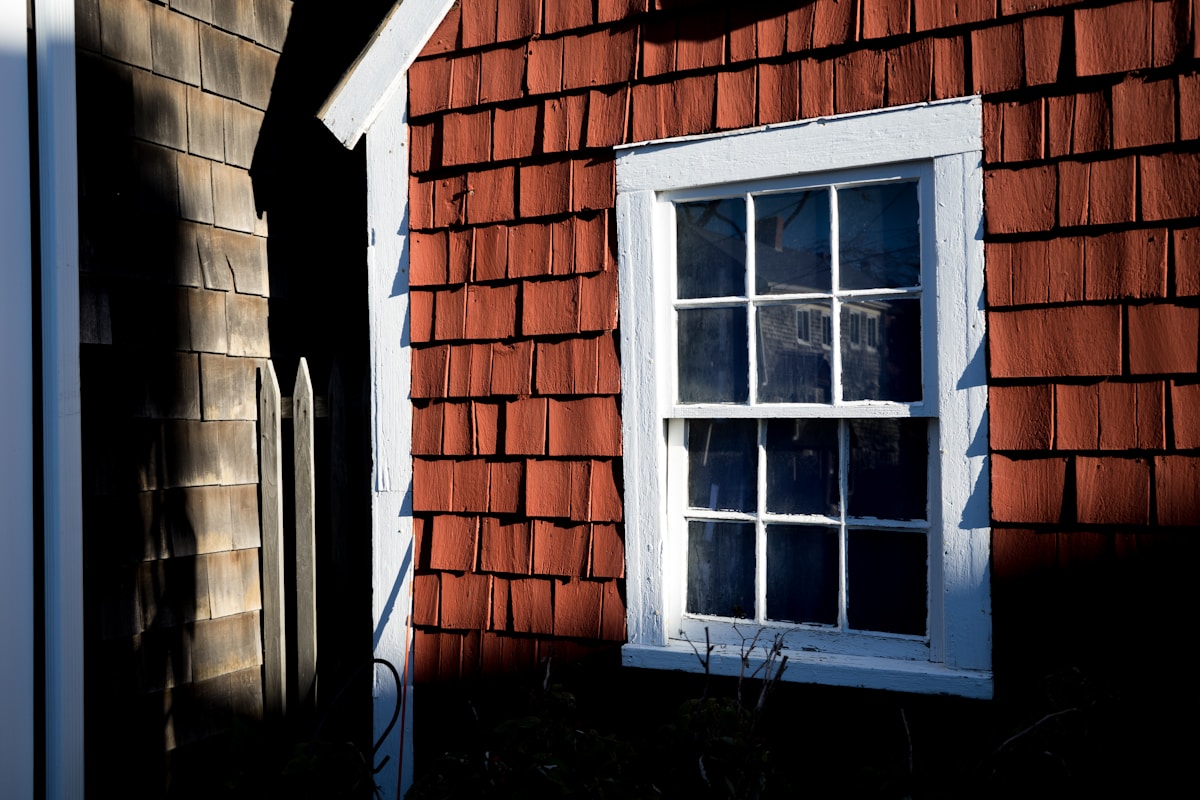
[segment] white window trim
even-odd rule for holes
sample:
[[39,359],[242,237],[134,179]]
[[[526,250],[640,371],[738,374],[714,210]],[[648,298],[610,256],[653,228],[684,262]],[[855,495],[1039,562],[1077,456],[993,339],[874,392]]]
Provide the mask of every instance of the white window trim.
[[[622,660],[632,666],[700,671],[704,668],[691,642],[673,636],[668,590],[681,584],[683,565],[668,555],[667,419],[679,414],[674,399],[672,315],[660,311],[671,262],[671,207],[661,193],[924,161],[933,175],[933,224],[922,233],[934,249],[935,287],[925,297],[937,307],[922,312],[934,315],[936,336],[926,338],[924,364],[936,366],[936,382],[924,401],[936,405],[941,448],[932,455],[931,471],[937,473],[942,505],[931,514],[930,635],[927,660],[791,649],[784,680],[986,698],[991,696],[990,541],[986,440],[987,391],[984,358],[981,101],[974,97],[718,134],[628,145],[617,149],[617,201],[622,357],[628,632]],[[710,655],[708,667],[713,674],[738,674],[743,670],[741,647],[721,644]],[[760,646],[752,660],[766,654]]]

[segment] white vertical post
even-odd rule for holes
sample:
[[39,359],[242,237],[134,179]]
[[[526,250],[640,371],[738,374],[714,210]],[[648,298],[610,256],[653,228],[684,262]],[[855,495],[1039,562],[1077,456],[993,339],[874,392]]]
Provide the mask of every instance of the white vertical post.
[[285,715],[287,690],[286,665],[285,585],[282,490],[281,413],[281,394],[272,362],[268,360],[260,372],[259,425],[261,535],[262,559],[262,600],[264,676],[263,681],[264,709],[268,717],[278,719]]
[[78,269],[78,237],[74,25],[74,3],[70,0],[35,0],[33,4],[35,26],[41,295],[42,301],[42,380],[44,483],[43,497],[45,572],[45,798],[83,798],[83,668],[83,598]]
[[294,537],[296,600],[296,650],[297,702],[300,707],[315,709],[317,705],[317,632],[316,599],[315,485],[314,432],[314,402],[311,378],[306,359],[301,357],[293,393],[294,500],[295,504],[295,533]]
[[13,800],[32,800],[34,795],[35,639],[33,432],[33,340],[29,133],[25,3],[3,0],[0,4],[0,135],[0,243],[0,272],[6,289],[0,293],[0,373],[6,377],[0,388],[0,501],[5,517],[5,533],[0,538],[0,642],[0,716],[8,732],[0,749],[0,795]]
[[376,779],[386,799],[401,797],[412,782],[411,630],[410,626],[413,555],[413,532],[411,512],[412,455],[411,450],[411,357],[407,325],[409,272],[407,245],[409,168],[406,83],[402,81],[374,122],[367,137],[368,200],[368,299],[371,351],[371,397],[373,461],[372,492],[374,649],[376,657],[390,661],[402,675],[399,687],[386,667],[376,665],[373,688],[375,737],[381,737],[398,703],[401,709],[400,722],[381,745],[375,760],[389,759]]

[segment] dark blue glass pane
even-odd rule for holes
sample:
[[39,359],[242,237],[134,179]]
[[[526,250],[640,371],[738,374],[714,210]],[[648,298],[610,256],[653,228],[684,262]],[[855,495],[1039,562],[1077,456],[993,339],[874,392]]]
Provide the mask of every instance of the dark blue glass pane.
[[755,616],[755,529],[753,523],[733,523],[706,521],[688,521],[688,580],[686,606],[687,612],[739,618]]
[[838,620],[839,562],[837,529],[795,525],[769,525],[767,529],[767,583],[766,616],[772,620],[835,625]]
[[689,420],[688,425],[687,447],[688,451],[688,503],[690,507],[718,510],[752,512],[757,508],[756,487],[758,454],[757,439],[757,422],[753,420]]
[[925,533],[879,530],[850,530],[848,535],[848,624],[853,629],[920,635],[926,634],[927,604],[927,547]]
[[745,234],[746,222],[745,201],[741,197],[720,200],[676,204],[677,236],[677,297],[682,298],[744,296],[746,289],[746,249]]
[[767,457],[767,510],[774,513],[838,515],[838,424],[836,420],[803,419],[771,420],[767,425],[766,447]]

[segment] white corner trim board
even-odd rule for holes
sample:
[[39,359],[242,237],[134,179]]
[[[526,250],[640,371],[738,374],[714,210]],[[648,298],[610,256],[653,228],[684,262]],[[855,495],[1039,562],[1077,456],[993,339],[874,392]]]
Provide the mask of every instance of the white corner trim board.
[[400,0],[318,113],[327,128],[348,148],[353,148],[405,78],[406,72],[453,5],[456,0]]

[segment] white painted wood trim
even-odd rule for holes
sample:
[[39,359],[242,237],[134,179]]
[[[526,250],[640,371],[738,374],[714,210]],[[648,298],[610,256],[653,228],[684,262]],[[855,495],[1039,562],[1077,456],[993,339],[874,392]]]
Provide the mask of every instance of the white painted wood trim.
[[406,72],[453,5],[455,0],[404,0],[397,4],[317,115],[347,148],[353,148],[406,78]]
[[0,272],[5,278],[5,290],[0,295],[0,373],[6,377],[0,392],[0,501],[5,517],[5,532],[0,538],[0,640],[5,644],[0,656],[0,716],[8,733],[0,750],[0,778],[5,796],[17,800],[33,800],[35,789],[35,615],[34,548],[35,544],[33,399],[34,319],[31,303],[33,259],[31,243],[28,65],[25,3],[5,2],[0,3],[0,126],[0,238]]
[[398,687],[388,669],[376,666],[374,680],[374,736],[381,736],[398,701],[403,709],[401,720],[381,747],[376,759],[390,758],[376,779],[386,798],[401,798],[412,782],[411,600],[414,547],[411,507],[412,475],[411,430],[411,354],[407,321],[409,307],[407,99],[406,87],[401,84],[376,116],[367,140],[368,198],[368,301],[371,356],[371,399],[373,471],[373,611],[375,656],[392,662],[403,677]]
[[975,97],[790,123],[709,136],[672,139],[624,146],[617,149],[617,191],[667,191],[779,177],[783,163],[796,173],[823,172],[926,159],[972,150],[978,134],[965,119],[972,114],[980,116],[981,101]]
[[72,0],[34,0],[37,85],[42,321],[45,585],[45,632],[46,798],[83,798],[84,756],[83,721],[84,700],[81,440],[80,423],[78,229],[74,9]]
[[[936,446],[930,458],[930,487],[941,503],[930,511],[930,641],[926,656],[903,642],[873,642],[871,636],[842,635],[862,641],[831,644],[818,655],[796,650],[805,666],[796,680],[985,696],[991,692],[990,560],[983,296],[981,105],[977,97],[760,129],[624,147],[617,154],[618,247],[621,300],[629,631],[626,662],[686,670],[698,665],[690,645],[678,638],[685,554],[670,521],[682,516],[669,506],[667,447],[683,445],[663,430],[666,419],[697,416],[938,416]],[[922,182],[924,270],[923,359],[929,396],[920,404],[863,404],[819,410],[808,407],[685,407],[674,404],[674,325],[671,283],[673,224],[669,203],[677,197],[742,191],[751,179],[772,183],[785,178],[839,182],[847,175],[886,179],[892,163],[914,161]],[[821,635],[797,630],[797,636],[819,639]],[[866,670],[883,677],[864,677]]]

